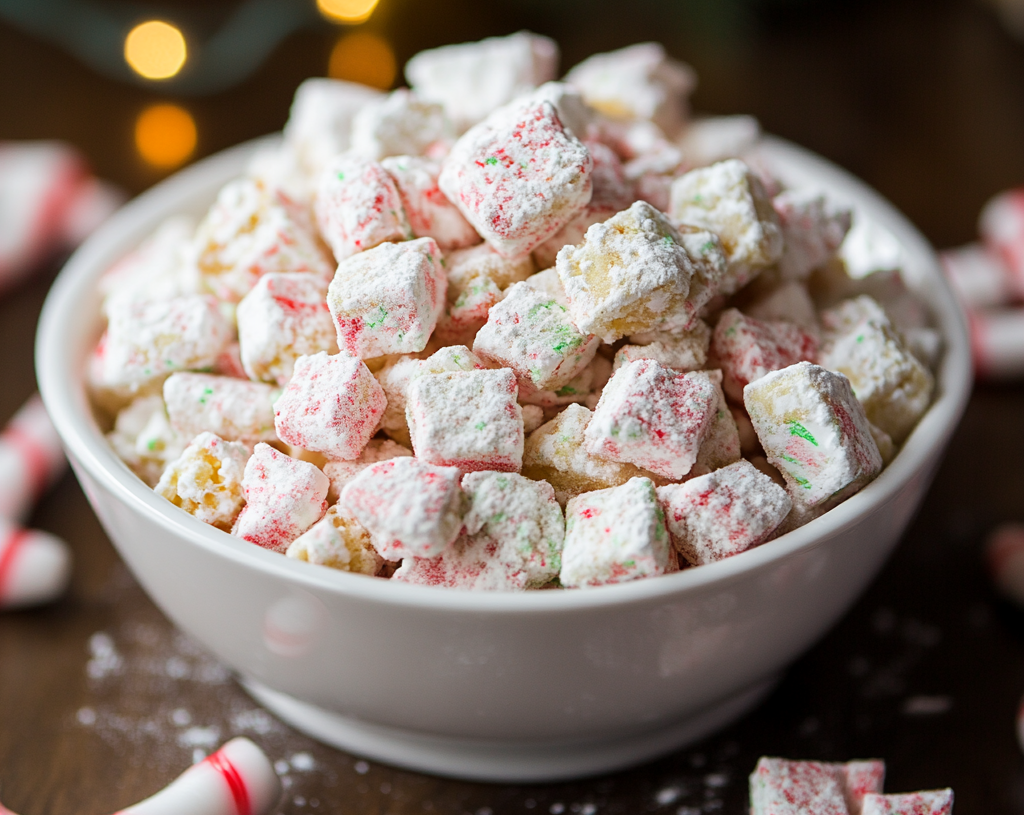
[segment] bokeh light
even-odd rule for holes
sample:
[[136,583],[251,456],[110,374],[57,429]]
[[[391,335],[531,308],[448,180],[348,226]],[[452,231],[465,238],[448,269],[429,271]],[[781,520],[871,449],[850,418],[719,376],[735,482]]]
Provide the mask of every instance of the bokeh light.
[[145,162],[159,169],[172,169],[184,163],[194,151],[197,143],[197,130],[192,115],[186,110],[174,104],[158,104],[146,108],[139,116],[135,125],[135,141],[137,150]]
[[331,78],[357,82],[381,89],[389,89],[394,82],[397,68],[394,52],[387,41],[377,35],[360,31],[341,36],[332,50],[329,61],[328,74]]
[[317,0],[317,6],[321,13],[330,20],[351,24],[363,22],[369,18],[377,5],[379,0]]
[[147,21],[136,26],[130,31],[125,40],[124,55],[127,62],[136,73],[147,79],[165,79],[175,76],[181,69],[187,59],[187,49],[184,37],[180,30],[169,23],[158,21]]

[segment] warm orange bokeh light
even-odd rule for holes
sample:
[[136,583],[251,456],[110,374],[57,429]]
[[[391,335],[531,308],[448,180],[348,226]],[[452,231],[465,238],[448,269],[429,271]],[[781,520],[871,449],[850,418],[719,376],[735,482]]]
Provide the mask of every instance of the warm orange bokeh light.
[[321,13],[330,20],[351,24],[363,22],[369,18],[377,5],[379,0],[317,0],[317,6]]
[[181,69],[187,59],[187,49],[184,37],[179,29],[172,25],[161,21],[148,21],[135,26],[125,38],[124,55],[127,62],[136,73],[147,79],[165,79],[175,76]]
[[341,37],[332,50],[329,62],[328,75],[332,78],[362,83],[376,88],[387,89],[391,87],[394,81],[397,67],[393,50],[387,41],[376,35],[366,32],[355,32]]
[[189,112],[178,106],[171,104],[157,104],[144,110],[137,119],[135,127],[135,141],[138,152],[147,163],[159,169],[171,169],[184,163],[194,151],[197,141],[197,131],[195,123]]

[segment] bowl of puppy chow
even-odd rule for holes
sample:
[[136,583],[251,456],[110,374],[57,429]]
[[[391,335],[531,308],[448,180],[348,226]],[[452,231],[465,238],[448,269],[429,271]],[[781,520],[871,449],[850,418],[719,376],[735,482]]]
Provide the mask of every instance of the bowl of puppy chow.
[[230,667],[248,692],[287,722],[325,742],[381,761],[442,775],[505,781],[566,778],[624,767],[694,741],[742,715],[770,692],[784,668],[835,624],[880,569],[918,507],[966,403],[971,374],[965,320],[927,242],[889,203],[845,172],[793,144],[763,134],[750,116],[696,117],[687,108],[696,75],[653,42],[592,56],[557,80],[558,47],[549,38],[523,33],[421,52],[404,69],[410,87],[386,93],[343,81],[311,79],[299,86],[284,133],[229,149],[176,174],[125,206],[71,257],[47,300],[36,344],[41,392],[90,502],[127,565],[166,616]]

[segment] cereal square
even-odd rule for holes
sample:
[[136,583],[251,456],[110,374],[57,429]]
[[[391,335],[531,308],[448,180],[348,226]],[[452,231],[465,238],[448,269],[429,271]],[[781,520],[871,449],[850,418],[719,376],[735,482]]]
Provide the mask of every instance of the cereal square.
[[432,147],[446,150],[454,138],[454,131],[440,104],[426,101],[407,89],[398,89],[382,97],[367,102],[353,117],[350,138],[352,152],[370,160],[379,161],[390,156],[419,156],[430,152]]
[[585,493],[569,500],[566,509],[566,531],[560,576],[562,585],[569,588],[587,587],[624,582],[666,572],[671,549],[663,511],[656,495],[654,482],[646,478],[633,478],[621,486]]
[[375,463],[398,457],[413,457],[412,450],[390,439],[382,438],[372,438],[357,458],[352,460],[327,461],[321,469],[328,476],[331,485],[328,495],[329,503],[337,503],[342,488],[360,472]]
[[224,531],[230,531],[245,502],[243,490],[243,474],[251,452],[241,443],[225,441],[213,433],[205,432],[196,436],[175,460],[168,464],[154,489],[156,493],[200,520]]
[[749,777],[750,795],[750,815],[848,815],[842,784],[833,764],[809,761],[790,761],[785,759],[762,757]]
[[357,358],[341,354],[332,356],[322,352],[309,356],[301,356],[296,360],[293,376],[274,405],[275,425],[278,437],[284,442],[303,449],[322,453],[332,460],[352,460],[358,457],[374,433],[386,404],[384,391],[364,363]]
[[370,534],[356,519],[337,506],[331,506],[323,518],[294,540],[284,553],[291,558],[344,571],[372,576],[377,574],[383,564],[383,560],[373,547]]
[[522,466],[524,435],[521,407],[517,404],[518,387],[513,372],[506,368],[497,370],[481,370],[421,375],[410,382],[407,394],[407,418],[414,451],[418,459],[437,465],[457,467],[464,472],[487,470],[517,472]]
[[861,815],[952,815],[954,796],[952,789],[947,789],[890,795],[870,793],[864,797]]
[[205,374],[182,373],[171,375],[164,384],[163,393],[171,425],[185,437],[191,437],[205,431],[213,432],[225,440],[242,442],[249,445],[262,441],[275,441],[277,437],[274,425],[273,403],[281,391],[270,385],[228,377]]
[[807,190],[789,190],[781,193],[773,199],[773,206],[778,217],[784,240],[784,250],[778,261],[779,271],[783,279],[805,280],[813,270],[824,265],[835,255],[850,228],[852,216],[848,208],[834,206],[822,194]]
[[437,184],[441,164],[429,158],[403,155],[383,159],[381,164],[394,181],[400,196],[413,235],[418,238],[432,237],[444,251],[472,246],[480,242],[480,237],[455,206],[444,195]]

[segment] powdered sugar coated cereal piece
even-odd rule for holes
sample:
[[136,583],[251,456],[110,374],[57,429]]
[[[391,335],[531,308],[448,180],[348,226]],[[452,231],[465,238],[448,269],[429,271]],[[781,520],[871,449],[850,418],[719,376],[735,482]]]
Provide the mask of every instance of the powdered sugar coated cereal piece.
[[273,441],[277,439],[274,427],[273,403],[280,391],[274,387],[266,384],[207,374],[182,373],[171,375],[164,384],[163,394],[171,424],[177,431],[187,438],[208,430],[229,441],[238,441],[251,445],[261,441]]
[[581,213],[590,200],[592,162],[586,147],[571,133],[564,130],[550,102],[522,106],[506,121],[495,127],[484,121],[461,137],[445,160],[439,179],[441,190],[460,210],[477,232],[503,256],[513,258],[529,253]]
[[373,434],[386,405],[385,393],[364,363],[357,358],[339,354],[333,356],[322,352],[312,355],[299,357],[295,362],[294,374],[274,405],[275,423],[278,437],[284,442],[304,449],[322,453],[332,460],[352,460],[358,457]]
[[698,454],[697,459],[691,474],[702,474],[717,470],[738,461],[741,455],[741,446],[738,426],[731,412],[721,385],[722,375],[720,370],[693,372],[693,378],[706,378],[715,390],[716,400],[710,427]]
[[383,564],[383,560],[373,547],[370,534],[356,519],[337,506],[331,506],[321,519],[294,540],[284,553],[291,558],[344,571],[372,576],[377,574]]
[[688,97],[697,84],[696,74],[689,66],[668,57],[660,44],[649,42],[634,45],[612,52],[591,56],[573,68],[566,76],[566,81],[579,89],[587,103],[605,115],[619,119],[644,119],[653,121],[671,136],[676,136],[688,117]]
[[540,390],[556,390],[567,383],[587,366],[593,358],[600,342],[596,336],[583,333],[576,328],[566,307],[524,283],[517,283],[510,288],[502,301],[490,309],[487,322],[476,335],[473,351],[485,362],[512,368],[522,388]]
[[623,345],[616,351],[613,365],[615,371],[636,359],[649,359],[656,360],[665,367],[684,372],[699,370],[706,364],[711,338],[711,331],[707,324],[701,320],[697,320],[687,331],[677,335],[659,332],[652,332],[630,335],[630,344]]
[[435,145],[445,150],[454,139],[454,131],[440,104],[426,101],[407,89],[400,89],[365,104],[353,117],[350,139],[350,151],[375,161],[391,156],[415,156],[425,154]]
[[431,338],[432,343],[472,345],[480,329],[487,323],[490,310],[502,300],[504,295],[500,288],[488,277],[483,276],[471,279],[457,294],[449,283],[449,300]]
[[389,241],[403,241],[412,237],[412,232],[402,204],[402,200],[394,181],[381,164],[348,152],[334,157],[319,175],[314,205],[316,221],[323,238],[332,249],[335,259],[340,263],[354,255]]
[[330,483],[325,474],[312,464],[289,457],[266,444],[260,443],[255,448],[245,467],[243,482],[246,504],[232,528],[232,534],[264,548],[283,553],[288,545],[320,519],[328,507],[325,500]]
[[236,303],[249,292],[261,276],[270,272],[308,272],[329,281],[332,266],[303,210],[279,191],[266,189],[263,185],[251,179],[239,179],[226,185],[200,225],[195,236],[196,263],[203,286],[220,299]]
[[844,792],[850,815],[862,815],[863,800],[868,793],[882,793],[885,775],[885,763],[881,760],[873,759],[871,760],[856,760],[836,765],[843,780]]
[[620,462],[634,464],[670,479],[679,479],[689,473],[710,430],[717,406],[717,393],[709,378],[690,374],[681,374],[652,360],[637,360],[618,370],[605,387],[585,434],[587,450],[594,455]]
[[826,327],[820,360],[823,365],[847,376],[870,421],[899,444],[903,441],[927,409],[934,389],[934,378],[928,370],[907,348],[902,339],[874,301],[867,297],[859,297],[823,314],[821,319]]
[[382,159],[381,164],[395,182],[412,232],[415,237],[433,237],[443,251],[473,246],[481,241],[480,237],[455,206],[442,193],[437,183],[441,165],[432,159],[416,156],[401,155]]
[[764,542],[790,511],[792,503],[785,490],[743,459],[714,472],[691,479],[681,484],[670,484],[657,488],[657,495],[665,510],[667,526],[675,547],[692,566],[704,565],[747,550]]
[[132,470],[136,475],[150,486],[154,486],[159,480],[167,464],[178,457],[186,447],[186,440],[179,435],[170,424],[162,397],[158,395],[140,396],[117,414],[113,431],[107,434],[107,439],[117,454]]
[[546,101],[554,107],[560,122],[578,138],[582,140],[588,137],[594,117],[594,112],[584,101],[582,96],[577,89],[565,82],[549,81],[541,85],[534,90],[518,96],[507,105],[491,114],[492,119],[503,115],[521,103]]
[[861,815],[952,815],[954,796],[953,789],[947,789],[890,795],[885,795],[870,793],[865,795]]
[[743,157],[757,145],[761,135],[761,128],[757,119],[748,115],[733,115],[701,118],[690,122],[678,142],[688,165],[692,167],[700,167],[710,165],[726,159]]
[[804,284],[795,280],[788,280],[743,309],[747,316],[763,321],[787,321],[798,326],[808,333],[815,334],[819,331],[817,315],[814,304]]
[[448,549],[432,559],[407,558],[392,579],[404,582],[480,590],[521,590],[541,587],[557,576],[561,567],[561,552],[564,536],[564,520],[550,484],[530,480],[514,473],[477,472],[468,474],[461,484],[469,499],[470,507],[465,517],[466,532]]
[[339,500],[339,506],[353,514],[371,533],[378,554],[391,561],[407,557],[434,557],[453,544],[463,527],[464,495],[459,484],[461,473],[456,467],[438,467],[414,458],[399,457],[371,465],[346,484]]
[[862,407],[854,395],[848,379],[844,376],[808,362],[802,362],[768,374],[744,388],[744,404],[770,463],[779,469],[785,479],[795,509],[808,510],[830,506],[846,498],[874,478],[882,468],[882,461]]
[[297,157],[307,176],[316,177],[333,157],[349,149],[352,123],[356,113],[369,102],[380,99],[384,94],[361,84],[324,78],[311,78],[302,82],[296,90],[284,132],[285,143]]
[[808,761],[790,761],[785,759],[761,757],[749,779],[751,815],[848,815],[841,782],[832,764]]
[[123,388],[133,393],[175,372],[206,368],[212,365],[223,350],[233,340],[233,330],[211,296],[191,295],[149,302],[119,300],[111,305],[106,336],[97,352],[97,384],[103,387]]
[[700,227],[716,234],[721,241],[729,264],[729,271],[719,285],[719,292],[728,296],[741,288],[761,271],[778,260],[783,250],[783,236],[776,214],[760,180],[743,161],[731,159],[708,167],[690,171],[672,183],[670,214],[674,222]]
[[457,293],[462,291],[474,278],[485,277],[491,279],[499,289],[506,289],[515,283],[525,280],[536,272],[536,266],[529,254],[516,258],[506,258],[494,250],[489,244],[484,243],[473,247],[453,251],[446,256],[446,268],[450,287]]
[[300,356],[320,352],[337,353],[335,326],[326,302],[327,283],[317,276],[303,273],[271,273],[263,276],[237,307],[240,359],[245,372],[252,379],[284,386],[291,377],[295,361]]
[[590,227],[581,246],[565,246],[557,255],[556,269],[567,296],[573,320],[580,331],[595,334],[610,343],[628,334],[652,330],[686,329],[695,318],[694,309],[685,307],[695,269],[689,254],[681,244],[681,236],[664,215],[645,202],[638,202],[604,222]]
[[168,464],[154,488],[155,492],[200,520],[225,531],[230,530],[245,502],[243,490],[243,475],[250,452],[244,444],[224,440],[213,433],[203,432],[196,436],[175,460]]
[[442,103],[460,132],[479,122],[491,112],[554,78],[557,70],[558,46],[553,40],[524,31],[505,37],[488,38],[481,41],[441,47],[420,52],[406,62],[405,75],[412,89],[423,98]]
[[852,216],[850,208],[834,206],[824,195],[810,190],[787,190],[775,197],[772,202],[784,237],[784,250],[778,261],[778,267],[783,279],[805,280],[814,269],[823,265],[835,255],[851,226]]
[[561,584],[566,587],[588,587],[622,582],[665,573],[671,549],[663,511],[656,495],[654,482],[646,478],[632,478],[622,486],[585,493],[569,500],[566,509],[566,534],[562,555]]
[[648,475],[635,465],[616,462],[590,454],[585,445],[585,431],[593,415],[591,411],[579,404],[571,404],[531,434],[524,444],[523,474],[531,479],[548,481],[553,487],[558,501],[562,505],[570,498],[581,493],[625,484],[629,479]]
[[383,439],[373,438],[367,444],[357,458],[349,461],[329,461],[321,468],[328,477],[331,485],[328,495],[328,501],[333,504],[337,502],[342,488],[360,472],[372,464],[398,457],[413,457],[412,450],[390,439]]
[[419,459],[436,465],[457,467],[464,472],[484,470],[515,472],[522,467],[524,435],[521,409],[517,403],[518,389],[514,373],[505,368],[497,370],[480,370],[420,375],[411,381],[408,389],[406,414],[414,451]]
[[755,381],[771,371],[781,369],[802,361],[816,362],[818,353],[817,343],[814,337],[792,323],[784,322],[763,322],[744,315],[738,309],[728,309],[721,314],[712,338],[711,351],[724,373],[723,387],[730,398],[737,401],[742,400],[743,388],[749,383]]
[[337,330],[339,348],[344,352],[365,359],[384,355],[417,352],[424,349],[444,307],[447,283],[441,264],[441,254],[433,238],[424,238],[402,243],[385,243],[347,259],[340,264],[328,291],[327,302]]

